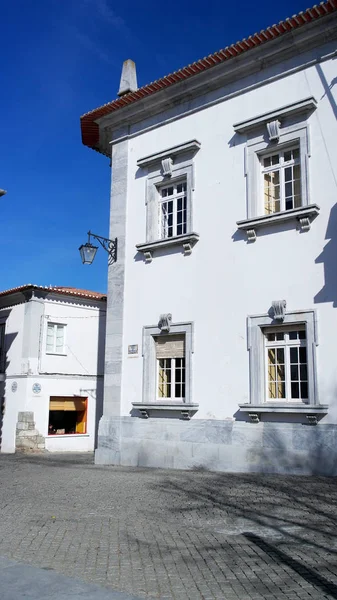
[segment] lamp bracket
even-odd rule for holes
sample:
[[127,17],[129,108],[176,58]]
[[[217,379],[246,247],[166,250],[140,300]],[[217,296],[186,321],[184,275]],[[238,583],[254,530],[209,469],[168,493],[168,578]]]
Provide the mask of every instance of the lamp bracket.
[[91,237],[98,241],[102,247],[109,255],[108,260],[108,264],[111,265],[117,261],[117,237],[113,240],[97,235],[88,230],[88,243],[91,243]]

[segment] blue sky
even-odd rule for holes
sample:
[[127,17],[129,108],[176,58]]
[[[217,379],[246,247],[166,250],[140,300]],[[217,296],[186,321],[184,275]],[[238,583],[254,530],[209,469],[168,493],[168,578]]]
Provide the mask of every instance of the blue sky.
[[79,116],[117,97],[122,61],[129,57],[136,61],[139,87],[298,12],[308,7],[306,0],[285,0],[279,4],[269,0],[234,2],[213,0],[210,4],[200,0],[163,3],[153,0],[145,2],[126,0],[118,3],[113,0],[13,0],[2,4],[1,31],[1,104],[0,187],[8,190],[8,194],[0,199],[2,233],[0,237],[1,267],[0,290],[28,283],[74,286],[106,292],[107,255],[101,248],[92,266],[82,266],[77,248],[87,240],[87,229],[108,237],[110,171],[108,159],[81,145]]

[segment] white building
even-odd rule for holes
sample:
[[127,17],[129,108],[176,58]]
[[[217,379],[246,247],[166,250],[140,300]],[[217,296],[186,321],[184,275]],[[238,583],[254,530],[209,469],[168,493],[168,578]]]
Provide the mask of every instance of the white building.
[[125,62],[118,99],[81,117],[83,143],[112,159],[110,238],[118,238],[117,262],[109,267],[104,404],[104,413],[99,425],[97,463],[190,468],[201,466],[215,470],[337,473],[337,382],[336,359],[337,321],[336,235],[337,227],[337,130],[336,79],[337,1],[330,0],[137,90],[134,62]]
[[18,449],[45,449],[51,451],[88,451],[94,449],[98,421],[102,413],[104,352],[106,309],[106,295],[73,288],[49,288],[29,284],[0,293],[0,396],[2,400],[1,451],[11,453]]

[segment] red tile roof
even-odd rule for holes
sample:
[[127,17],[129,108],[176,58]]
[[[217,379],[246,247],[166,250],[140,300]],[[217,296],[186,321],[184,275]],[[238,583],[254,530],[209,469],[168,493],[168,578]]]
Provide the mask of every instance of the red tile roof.
[[80,289],[71,287],[53,286],[40,286],[33,284],[26,284],[21,286],[13,288],[0,292],[0,297],[12,294],[18,292],[22,292],[32,290],[40,290],[48,292],[52,292],[58,294],[81,297],[92,299],[106,300],[107,296],[104,294],[98,292]]
[[81,119],[82,140],[83,144],[94,149],[98,149],[99,143],[99,126],[95,121],[100,118],[175,84],[187,79],[252,49],[273,40],[305,25],[337,10],[337,0],[328,0],[305,11],[301,12],[251,36],[195,62],[177,71],[140,88],[83,115]]

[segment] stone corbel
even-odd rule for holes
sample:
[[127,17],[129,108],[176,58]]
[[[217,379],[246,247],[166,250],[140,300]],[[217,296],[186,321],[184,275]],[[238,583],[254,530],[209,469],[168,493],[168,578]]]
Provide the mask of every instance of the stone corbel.
[[260,421],[260,415],[257,413],[249,413],[250,422],[256,424],[258,424]]
[[189,410],[182,410],[181,413],[182,420],[189,420],[191,419],[191,415]]
[[313,425],[313,426],[317,425],[317,415],[309,414],[307,414],[306,417],[308,419],[309,425]]
[[272,306],[274,313],[274,318],[275,320],[283,322],[285,317],[286,305],[286,300],[282,299],[284,300],[280,300],[272,301]]
[[149,412],[148,410],[144,408],[145,409],[140,408],[139,410],[142,418],[147,419],[149,418]]
[[250,242],[255,242],[257,237],[255,229],[248,229],[246,230],[247,236],[247,241]]
[[173,160],[169,157],[170,158],[166,158],[162,159],[161,163],[162,167],[162,173],[164,177],[170,177],[172,176],[172,172]]
[[280,126],[280,121],[276,119],[276,120],[268,122],[266,125],[269,138],[269,141],[278,141],[280,136],[279,128]]
[[172,321],[172,315],[171,313],[167,313],[165,314],[161,314],[159,319],[158,326],[162,333],[165,332],[169,333]]
[[311,222],[309,218],[310,217],[302,217],[298,219],[299,223],[300,229],[302,232],[306,232],[310,230],[311,226]]
[[150,251],[145,251],[144,254],[145,262],[147,263],[151,263],[153,259],[152,252]]
[[183,243],[184,255],[190,255],[192,252],[193,245],[189,242],[185,242],[187,243]]

